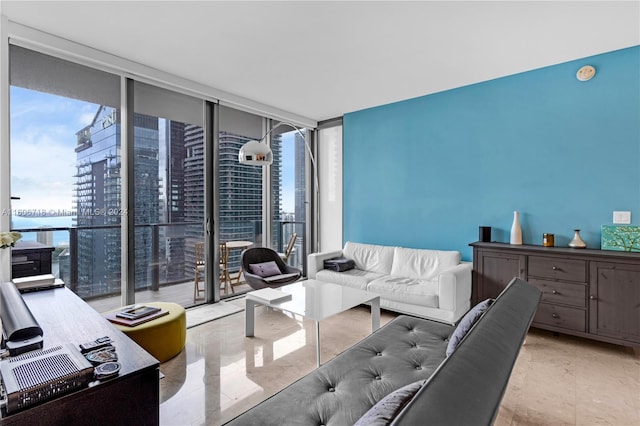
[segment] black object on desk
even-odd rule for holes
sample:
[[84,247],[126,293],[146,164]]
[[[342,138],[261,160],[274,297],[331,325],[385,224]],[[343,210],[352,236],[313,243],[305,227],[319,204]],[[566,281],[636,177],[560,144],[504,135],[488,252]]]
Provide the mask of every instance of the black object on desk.
[[14,284],[10,282],[8,283],[0,283],[0,317],[2,320],[2,346],[6,348],[11,356],[15,356],[22,353],[43,348],[43,331],[24,301],[20,293]]

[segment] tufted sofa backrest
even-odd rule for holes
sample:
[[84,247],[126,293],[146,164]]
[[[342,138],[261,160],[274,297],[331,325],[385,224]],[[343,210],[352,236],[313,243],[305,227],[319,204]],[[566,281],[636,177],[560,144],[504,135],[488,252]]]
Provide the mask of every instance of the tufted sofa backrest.
[[455,326],[409,316],[399,316],[374,333],[284,389],[231,421],[228,425],[241,426],[322,425],[333,426],[352,425],[383,397],[405,385],[424,379],[429,379],[392,423],[398,426],[410,426],[426,424],[443,425],[490,425],[495,417],[521,345],[534,315],[540,298],[540,290],[516,278],[497,299],[449,357],[445,355],[448,339]]
[[492,425],[496,417],[513,368],[534,316],[541,297],[541,292],[537,288],[518,278],[514,278],[506,288],[462,340],[455,351],[439,367],[392,423],[393,426],[411,426],[423,423],[424,419],[429,419],[428,424],[441,425]]

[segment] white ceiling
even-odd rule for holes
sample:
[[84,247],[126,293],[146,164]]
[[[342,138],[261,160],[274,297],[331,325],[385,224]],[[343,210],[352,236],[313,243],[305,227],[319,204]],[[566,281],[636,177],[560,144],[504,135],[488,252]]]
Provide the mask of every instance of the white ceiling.
[[356,1],[352,2],[320,1],[275,2],[167,1],[4,1],[0,1],[0,12],[12,21],[218,89],[314,120],[334,118],[348,112],[432,93],[640,44],[640,1],[505,1],[499,2],[477,1]]

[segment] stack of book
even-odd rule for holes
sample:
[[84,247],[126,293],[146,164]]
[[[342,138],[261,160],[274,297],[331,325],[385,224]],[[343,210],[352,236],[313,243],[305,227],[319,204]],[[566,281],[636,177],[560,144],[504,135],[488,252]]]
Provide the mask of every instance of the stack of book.
[[134,306],[129,306],[119,311],[108,313],[104,315],[110,322],[131,327],[147,322],[162,316],[166,315],[170,312],[157,307],[142,305],[132,305]]

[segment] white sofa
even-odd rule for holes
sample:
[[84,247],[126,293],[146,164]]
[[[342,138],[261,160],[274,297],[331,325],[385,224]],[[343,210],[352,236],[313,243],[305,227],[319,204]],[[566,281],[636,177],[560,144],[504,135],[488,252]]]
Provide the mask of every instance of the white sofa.
[[[380,295],[381,307],[391,310],[451,324],[455,324],[470,308],[472,262],[460,262],[460,253],[456,251],[445,251],[396,247],[347,242],[343,250],[309,254],[308,259],[308,278],[370,291]],[[354,260],[356,268],[343,272],[336,272],[324,268],[324,260],[341,257]]]

